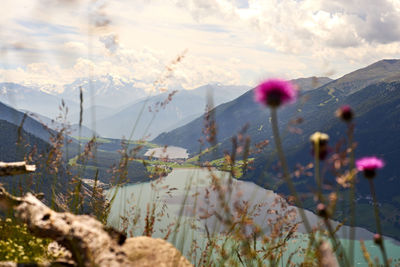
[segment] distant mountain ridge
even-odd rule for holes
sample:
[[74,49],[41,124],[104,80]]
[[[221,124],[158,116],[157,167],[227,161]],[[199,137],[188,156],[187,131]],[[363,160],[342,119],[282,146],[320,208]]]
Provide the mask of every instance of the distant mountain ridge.
[[64,85],[64,91],[60,94],[63,98],[70,99],[75,99],[79,102],[80,90],[82,89],[85,108],[97,105],[114,108],[131,103],[138,99],[142,98],[148,95],[146,91],[136,85],[136,81],[127,80],[109,75],[103,75],[96,77],[80,78],[69,84]]
[[[64,85],[64,91],[60,93],[46,93],[43,88],[30,87],[11,83],[0,83],[0,100],[16,109],[28,111],[54,120],[60,113],[59,107],[63,101],[68,110],[67,119],[72,125],[79,123],[80,109],[80,90],[83,94],[82,103],[83,125],[90,128],[101,136],[116,138],[129,137],[134,124],[138,115],[142,116],[139,121],[138,129],[132,138],[138,139],[148,136],[154,137],[163,131],[170,130],[183,125],[204,112],[208,97],[212,97],[214,105],[230,101],[251,88],[247,86],[226,86],[218,83],[205,85],[192,90],[186,90],[178,86],[178,91],[167,106],[160,109],[156,106],[164,101],[173,90],[152,96],[145,90],[136,86],[138,81],[130,81],[110,75],[104,75],[96,77],[80,78],[69,84]],[[158,110],[153,123],[148,127],[146,121],[151,121],[155,113],[149,114],[149,109]],[[146,109],[141,113],[144,104]]]
[[[377,193],[382,204],[389,212],[385,212],[382,218],[387,234],[400,238],[400,224],[394,218],[400,218],[400,204],[398,200],[400,183],[400,171],[397,166],[400,161],[400,150],[398,145],[400,141],[400,78],[400,60],[382,60],[364,68],[353,72],[313,90],[306,91],[302,94],[296,104],[291,105],[280,108],[278,117],[282,134],[284,138],[284,146],[291,167],[295,167],[296,163],[305,164],[312,162],[309,140],[309,136],[316,131],[327,132],[330,136],[330,143],[332,147],[346,136],[346,125],[333,115],[338,107],[344,104],[350,104],[354,110],[356,117],[355,139],[358,143],[356,156],[376,155],[384,158],[387,163],[384,169],[380,170],[376,183]],[[243,177],[260,185],[281,193],[289,194],[288,189],[282,181],[271,176],[274,171],[267,167],[276,164],[275,150],[269,117],[269,110],[254,102],[253,97],[253,91],[249,92],[232,101],[218,106],[214,110],[217,127],[217,137],[218,149],[207,155],[203,155],[203,160],[212,160],[216,157],[222,157],[224,151],[230,151],[232,146],[231,137],[242,129],[243,125],[248,124],[247,134],[251,139],[252,144],[268,139],[272,143],[260,155],[254,155],[256,159],[252,169]],[[199,151],[200,144],[194,140],[203,139],[202,131],[204,123],[203,117],[199,117],[188,124],[169,132],[160,135],[152,141],[161,145],[172,145],[187,148],[190,153],[195,154]],[[369,188],[365,180],[359,176],[357,202],[366,209],[368,205]],[[296,178],[297,189],[301,192],[309,192],[315,188],[314,180],[307,177]],[[373,230],[375,226],[372,218],[367,220],[359,220],[360,225]],[[337,182],[326,173],[326,183],[334,186]],[[301,118],[303,122],[297,125],[290,125],[291,120]],[[298,128],[297,134],[287,130],[289,126]],[[369,214],[364,213],[357,216],[368,218]]]
[[299,87],[300,91],[306,91],[313,90],[330,82],[333,81],[331,78],[325,77],[318,77],[312,76],[314,77],[303,78],[299,78],[292,80],[293,82],[294,83]]
[[79,126],[79,124],[70,124],[67,120],[67,124],[64,123],[53,119],[48,118],[44,116],[33,112],[25,111],[30,117],[36,120],[45,126],[52,130],[57,131],[61,130],[62,128],[66,128],[67,134],[72,137],[78,137],[91,138],[94,136],[98,136],[98,134],[90,129],[84,125]]
[[[382,60],[364,68],[353,72],[333,81],[325,80],[327,83],[314,90],[309,90],[313,88],[305,88],[303,95],[309,97],[311,103],[306,103],[302,110],[298,103],[281,109],[280,120],[287,124],[291,117],[296,116],[314,116],[316,106],[325,109],[327,105],[336,108],[351,94],[369,85],[391,79],[396,75],[400,75],[400,60]],[[219,125],[218,140],[222,140],[229,139],[231,135],[239,131],[244,124],[250,123],[250,130],[258,129],[253,134],[260,137],[256,141],[271,134],[269,130],[268,135],[265,127],[265,120],[269,111],[254,103],[252,90],[238,98],[219,106],[215,110],[216,118]],[[199,144],[190,141],[191,138],[197,140],[201,137],[204,118],[200,117],[184,126],[176,129],[170,132],[161,134],[152,141],[162,144],[167,144],[185,147],[192,152],[198,151]],[[313,84],[310,82],[316,78],[308,78],[308,84]],[[375,73],[372,78],[367,75],[370,73]],[[304,78],[300,78],[301,83],[304,83]],[[296,112],[300,107],[301,113]],[[174,141],[174,136],[179,137]],[[296,79],[291,82],[297,83]],[[259,127],[263,128],[258,132]],[[313,106],[312,110],[309,106]]]
[[[72,129],[61,129],[66,126],[58,122],[52,123],[50,119],[42,116],[36,116],[28,112],[24,113],[6,105],[0,102],[0,161],[10,162],[15,161],[28,161],[28,163],[36,165],[37,169],[33,174],[8,177],[2,177],[0,183],[4,185],[10,192],[16,192],[20,193],[30,191],[37,193],[40,192],[44,193],[45,199],[48,203],[61,195],[53,196],[54,192],[65,194],[74,186],[71,182],[71,177],[78,177],[92,179],[96,177],[103,183],[109,184],[113,176],[109,171],[114,165],[119,163],[120,155],[117,151],[109,152],[103,160],[102,164],[97,165],[98,162],[90,157],[83,159],[76,158],[78,163],[87,164],[92,164],[90,168],[82,168],[78,165],[70,165],[70,160],[84,151],[85,144],[90,141],[87,139],[92,137],[93,133],[90,129],[82,128],[81,137],[88,137],[78,141],[73,138],[69,138],[67,134],[79,133],[76,125],[71,125]],[[127,181],[137,182],[138,180],[143,181],[148,176],[144,165],[140,162],[133,162],[129,163],[129,170],[130,176]],[[98,145],[102,148],[111,146],[115,150],[121,148],[121,140],[108,140]],[[102,156],[108,151],[101,150]],[[85,203],[85,209],[89,207]],[[112,155],[111,159],[108,155]],[[61,141],[61,143],[54,141]],[[99,170],[98,174],[96,168]]]
[[[52,147],[50,143],[36,136],[25,130],[32,130],[32,126],[36,127],[34,120],[27,116],[26,122],[29,127],[22,128],[6,120],[0,119],[0,161],[8,162],[19,161],[25,161],[36,166],[36,171],[30,175],[23,175],[2,177],[1,184],[10,192],[16,192],[21,195],[24,192],[40,192],[44,194],[44,201],[50,205],[53,198],[53,189],[60,194],[66,194],[70,182],[67,178],[65,166],[52,161],[55,159],[51,157],[49,153]],[[51,173],[57,168],[57,175]],[[4,112],[3,108],[1,103],[0,108]],[[71,149],[75,146],[71,144]],[[56,203],[51,204],[56,205]]]
[[348,95],[369,85],[380,82],[397,80],[395,78],[400,76],[400,60],[392,59],[385,59],[374,63],[364,68],[362,68],[345,75],[338,79],[326,84],[324,90],[329,90],[334,89],[344,95]]
[[[46,143],[50,144],[53,137],[57,135],[57,131],[51,128],[40,122],[36,119],[32,117],[27,113],[22,112],[15,109],[7,105],[0,102],[0,120],[2,120],[12,124],[18,129],[14,132],[10,132],[9,135],[13,136],[18,134],[18,131],[23,131],[40,139]],[[77,141],[71,138],[66,138],[64,142],[68,143],[70,153],[75,153],[78,149],[79,145]]]
[[[62,97],[44,92],[38,88],[29,87],[14,83],[0,83],[0,102],[19,110],[27,110],[52,118],[54,118],[59,115],[59,107],[62,101]],[[69,108],[71,110],[79,109],[79,104],[69,99],[64,99],[64,102]],[[76,98],[77,100],[80,98]]]
[[46,127],[34,119],[28,116],[25,117],[24,113],[16,110],[0,102],[0,119],[8,122],[18,127],[22,126],[23,130],[47,142],[51,136],[49,131],[46,128]]
[[[215,108],[215,114],[218,126],[217,139],[218,141],[229,140],[232,135],[240,131],[245,124],[250,123],[250,128],[254,133],[256,135],[261,137],[256,140],[260,141],[266,138],[266,128],[263,128],[265,123],[265,119],[267,116],[267,110],[254,103],[253,91],[252,89],[239,97],[229,102],[220,105]],[[184,147],[188,149],[190,153],[195,153],[199,151],[199,142],[192,142],[192,140],[199,140],[202,136],[202,131],[204,120],[202,115],[191,122],[181,127],[167,133],[163,133],[154,139],[153,142]],[[322,79],[314,77],[309,78],[303,78],[292,80],[293,83],[297,84],[300,88],[301,92],[309,92],[313,90],[314,83],[321,84],[332,81],[328,78],[322,78]],[[261,130],[257,130],[261,127]]]
[[193,90],[181,90],[174,93],[168,92],[147,98],[129,106],[117,113],[96,122],[96,130],[101,136],[113,138],[129,137],[137,119],[138,123],[133,134],[133,139],[140,139],[148,136],[153,137],[166,130],[183,125],[192,119],[203,114],[209,97],[211,97],[215,105],[231,100],[250,89],[250,87],[244,86],[226,86],[215,84],[213,85],[206,85]]

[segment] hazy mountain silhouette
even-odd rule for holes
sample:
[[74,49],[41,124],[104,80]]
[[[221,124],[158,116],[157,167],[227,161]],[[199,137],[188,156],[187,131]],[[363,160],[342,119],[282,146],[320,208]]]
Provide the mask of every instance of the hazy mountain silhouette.
[[[400,141],[400,60],[383,60],[353,72],[313,90],[302,93],[297,103],[281,108],[278,114],[281,132],[284,137],[284,146],[292,170],[297,163],[306,164],[313,161],[310,150],[309,137],[315,131],[327,132],[331,136],[330,143],[332,147],[341,140],[345,139],[347,129],[345,123],[336,118],[334,114],[337,108],[344,104],[351,105],[356,115],[355,120],[355,139],[358,144],[355,156],[375,155],[383,157],[387,164],[379,173],[379,178],[375,179],[378,198],[385,208],[382,216],[387,234],[400,237],[400,225],[396,218],[400,218],[400,203],[397,199],[400,184],[398,164],[400,160],[400,150],[398,145]],[[210,160],[223,155],[224,151],[230,151],[232,146],[231,136],[243,129],[243,125],[249,125],[246,133],[251,139],[252,144],[268,139],[272,143],[260,154],[253,155],[256,159],[252,169],[243,178],[281,193],[290,194],[282,180],[271,174],[277,172],[270,166],[276,166],[276,158],[268,110],[253,101],[253,91],[249,92],[230,102],[220,105],[214,109],[217,126],[217,137],[218,149],[207,155],[203,156],[203,160]],[[188,124],[167,133],[163,133],[153,140],[155,143],[185,147],[194,155],[199,151],[200,144],[196,140],[203,138],[202,131],[204,123],[204,117],[199,117]],[[370,196],[368,185],[360,174],[358,186],[357,202],[364,207],[359,209],[360,215],[369,218],[366,210],[370,205],[368,197]],[[295,180],[297,188],[300,192],[309,193],[315,189],[314,179],[307,177],[301,177]],[[375,227],[371,216],[371,220],[359,220],[358,224],[372,230]],[[326,184],[336,186],[336,182],[330,172],[326,171]],[[302,118],[302,123],[297,125],[290,124],[298,118]],[[310,207],[315,204],[311,198]],[[297,128],[296,133],[289,131]]]
[[163,131],[178,127],[203,114],[209,97],[211,97],[216,105],[233,99],[251,88],[244,86],[226,86],[218,85],[206,85],[193,90],[180,90],[173,94],[169,92],[146,98],[129,106],[118,112],[106,118],[96,122],[96,130],[101,136],[114,138],[129,137],[137,119],[139,119],[133,134],[133,139],[140,139],[144,137],[154,137]]

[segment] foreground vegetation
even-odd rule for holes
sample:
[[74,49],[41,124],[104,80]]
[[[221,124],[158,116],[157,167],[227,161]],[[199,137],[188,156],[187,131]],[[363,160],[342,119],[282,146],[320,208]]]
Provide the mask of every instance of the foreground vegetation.
[[[215,122],[212,109],[207,112],[205,118],[204,140],[209,143],[209,148],[184,161],[177,161],[166,158],[149,158],[144,155],[147,149],[157,147],[149,142],[100,138],[69,140],[67,127],[54,134],[47,145],[42,144],[42,151],[37,152],[24,138],[32,138],[19,127],[17,140],[13,141],[26,161],[37,161],[41,166],[36,174],[23,176],[20,183],[14,183],[13,192],[21,195],[28,191],[41,192],[38,182],[47,179],[46,184],[51,190],[45,191],[45,202],[56,210],[67,211],[77,214],[89,213],[106,225],[110,209],[119,188],[127,184],[151,181],[154,188],[173,168],[208,168],[211,181],[209,190],[215,192],[218,196],[214,203],[207,203],[215,207],[212,213],[195,214],[188,220],[184,208],[192,196],[184,195],[177,221],[163,230],[163,237],[182,250],[186,247],[190,247],[185,256],[196,266],[276,266],[280,264],[290,265],[319,266],[329,258],[333,265],[336,261],[342,266],[354,266],[354,241],[345,247],[337,236],[340,227],[333,228],[330,220],[339,214],[344,221],[351,226],[355,226],[356,209],[360,211],[372,224],[376,225],[377,232],[372,238],[382,254],[381,259],[376,259],[368,253],[367,248],[362,246],[366,264],[370,266],[382,264],[386,266],[395,265],[397,259],[389,259],[386,254],[385,241],[380,224],[380,212],[392,209],[386,205],[379,206],[374,189],[374,181],[379,178],[379,168],[384,166],[377,164],[356,166],[353,115],[350,107],[342,107],[337,114],[347,128],[345,145],[340,151],[330,154],[329,136],[319,132],[312,135],[310,140],[314,159],[313,163],[292,170],[287,162],[278,125],[279,106],[296,98],[284,89],[269,96],[258,96],[258,100],[270,109],[273,138],[280,164],[277,168],[277,174],[268,174],[265,179],[283,180],[289,191],[287,201],[278,197],[274,205],[284,210],[270,208],[269,213],[277,215],[268,222],[268,230],[256,223],[255,218],[260,210],[260,206],[250,206],[244,201],[238,201],[231,205],[234,179],[240,178],[252,168],[257,155],[270,145],[268,141],[252,145],[244,130],[232,139],[231,150],[223,152],[225,156],[209,159],[220,145],[216,140]],[[0,220],[0,233],[3,238],[0,244],[0,260],[11,260],[21,262],[39,262],[53,259],[46,250],[49,240],[35,238],[27,232],[26,225],[17,223],[10,213]],[[164,209],[154,202],[148,204],[145,217],[121,218],[125,224],[120,230],[129,235],[129,227],[143,221],[142,235],[155,236],[155,224],[165,216]],[[190,243],[177,234],[183,229],[183,233],[190,228],[197,228],[210,217],[222,225],[225,230],[221,232],[211,232],[205,227],[205,243],[198,243],[193,237]],[[363,174],[371,186],[371,205],[358,205],[354,202],[356,178],[362,179]],[[314,176],[316,187],[305,201],[297,191],[295,177],[300,175]],[[323,161],[332,164],[336,181],[335,186],[325,189],[321,169]],[[300,217],[307,232],[306,242],[293,251],[290,247],[291,242],[300,242],[296,217]],[[308,207],[315,211],[320,218],[320,225],[311,225],[301,208]],[[217,169],[229,173],[229,180],[223,180],[213,173]],[[107,202],[104,197],[104,189],[114,187],[114,194]],[[339,199],[348,201],[348,214],[341,210]],[[75,148],[68,150],[68,143],[79,143]],[[354,239],[354,229],[348,233],[349,239]],[[299,209],[292,209],[288,204],[295,204]],[[131,209],[138,208],[132,203]],[[175,189],[167,188],[168,192]]]

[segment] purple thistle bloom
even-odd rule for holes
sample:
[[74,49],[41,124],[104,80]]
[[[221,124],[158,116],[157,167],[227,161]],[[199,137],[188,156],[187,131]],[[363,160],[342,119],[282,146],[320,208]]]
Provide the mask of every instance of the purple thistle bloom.
[[270,79],[263,82],[256,87],[255,92],[255,100],[263,105],[273,107],[273,108],[278,107],[281,105],[295,101],[297,97],[297,92],[295,86],[291,82],[279,79]]
[[363,171],[366,178],[372,178],[376,175],[375,174],[376,169],[380,169],[380,168],[384,167],[384,161],[376,157],[365,157],[356,161],[356,166],[359,171]]
[[375,244],[380,245],[381,245],[383,240],[382,241],[382,236],[379,234],[374,234],[373,239]]
[[347,122],[350,122],[353,118],[353,112],[350,106],[349,105],[345,105],[341,107],[336,111],[337,118],[338,117]]

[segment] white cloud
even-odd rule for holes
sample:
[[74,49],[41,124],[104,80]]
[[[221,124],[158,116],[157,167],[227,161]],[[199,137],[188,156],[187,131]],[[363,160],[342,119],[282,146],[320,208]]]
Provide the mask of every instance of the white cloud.
[[235,17],[236,8],[234,4],[230,1],[224,0],[174,0],[175,4],[179,7],[183,8],[188,9],[191,14],[192,14],[196,21],[199,21],[206,17],[213,16],[218,16],[225,20],[226,18],[231,19]]
[[386,43],[399,41],[400,29],[400,22],[399,1],[391,0],[333,0],[329,1],[319,0],[249,0],[249,9],[237,8],[233,2],[221,0],[214,0],[200,1],[192,0],[190,1],[175,1],[177,6],[186,8],[196,20],[206,19],[211,16],[218,16],[224,20],[229,19],[233,21],[239,19],[261,32],[266,38],[265,43],[272,48],[293,53],[301,53],[311,46],[321,45],[338,48],[359,46],[363,43]]
[[[79,57],[72,66],[67,68],[61,68],[45,62],[35,63],[28,64],[25,69],[20,68],[14,69],[3,69],[0,73],[0,80],[13,82],[40,87],[49,91],[62,91],[64,84],[72,83],[75,79],[89,77],[97,77],[105,75],[110,75],[127,80],[135,81],[141,81],[135,85],[146,89],[150,88],[154,81],[160,78],[166,67],[172,59],[156,51],[146,48],[141,50],[127,49],[122,46],[114,53],[104,56],[102,60],[98,60],[94,61],[86,58]],[[190,89],[204,84],[208,82],[222,82],[226,84],[236,84],[240,83],[240,74],[232,69],[232,64],[236,63],[229,61],[222,65],[216,64],[212,58],[200,58],[192,56],[187,56],[182,62],[178,64],[174,73],[166,82],[166,86],[176,86],[181,85],[186,88]],[[75,43],[68,43],[64,45],[69,48],[81,48],[81,44]]]
[[65,50],[66,49],[77,51],[83,51],[87,50],[87,46],[84,43],[80,42],[73,41],[69,41],[69,42],[64,43]]
[[266,76],[283,76],[289,78],[301,76],[322,75],[334,69],[339,75],[383,58],[400,57],[400,0],[250,0],[239,8],[236,0],[154,0],[142,1],[122,0],[116,1],[96,0],[4,0],[3,7],[0,11],[0,22],[3,26],[0,35],[2,41],[0,59],[3,67],[0,74],[2,80],[42,85],[57,89],[79,77],[110,74],[130,80],[137,80],[142,87],[148,87],[160,76],[171,60],[185,49],[190,50],[170,80],[170,85],[178,84],[191,88],[210,82],[253,85]]
[[103,43],[106,48],[107,49],[111,52],[109,53],[115,53],[119,46],[118,37],[114,34],[111,34],[107,35],[101,36],[99,40]]

